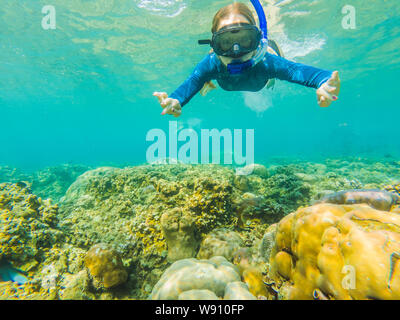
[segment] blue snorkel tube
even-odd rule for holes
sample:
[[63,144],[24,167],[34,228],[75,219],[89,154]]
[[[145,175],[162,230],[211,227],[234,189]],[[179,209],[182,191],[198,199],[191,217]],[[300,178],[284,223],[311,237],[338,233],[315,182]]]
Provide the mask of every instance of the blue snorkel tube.
[[241,63],[232,63],[227,65],[227,69],[229,73],[233,75],[237,74],[241,74],[244,70],[254,66],[261,61],[264,57],[268,49],[268,38],[267,23],[265,13],[262,6],[258,0],[250,0],[257,13],[260,25],[260,29],[262,32],[262,38],[260,44],[254,57],[248,61]]
[[265,13],[262,6],[258,0],[250,0],[254,7],[258,16],[259,20],[260,26],[259,26],[263,34],[263,39],[265,39],[268,43],[268,38],[267,23]]

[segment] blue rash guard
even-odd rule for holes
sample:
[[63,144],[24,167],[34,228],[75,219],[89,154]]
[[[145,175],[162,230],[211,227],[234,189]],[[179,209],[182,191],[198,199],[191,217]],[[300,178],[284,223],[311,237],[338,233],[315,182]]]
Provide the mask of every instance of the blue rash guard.
[[241,74],[237,75],[230,75],[227,70],[214,52],[206,56],[196,67],[192,73],[169,97],[179,100],[182,107],[189,102],[192,97],[199,92],[205,83],[211,80],[216,80],[222,89],[229,91],[250,91],[255,92],[261,90],[269,80],[275,78],[299,84],[317,89],[332,76],[332,72],[290,61],[278,56],[268,53],[265,56],[263,60],[253,67],[246,70]]

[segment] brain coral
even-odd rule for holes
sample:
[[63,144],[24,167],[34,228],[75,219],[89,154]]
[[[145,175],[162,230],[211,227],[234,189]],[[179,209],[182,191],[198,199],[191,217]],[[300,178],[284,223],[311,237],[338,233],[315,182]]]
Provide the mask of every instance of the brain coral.
[[400,299],[400,270],[398,266],[398,260],[400,256],[400,216],[394,213],[375,210],[365,205],[349,205],[319,204],[309,207],[300,209],[284,218],[279,222],[276,233],[275,244],[271,252],[269,277],[273,279],[279,288],[280,298],[287,299]]
[[[169,300],[182,299],[185,297],[189,298],[193,297],[193,290],[200,297],[205,296],[206,291],[209,298],[210,296],[209,291],[213,292],[216,296],[222,298],[226,293],[233,297],[232,288],[227,285],[234,282],[240,281],[240,276],[236,268],[223,257],[214,257],[209,260],[183,259],[172,264],[164,273],[161,278],[155,286],[149,298],[153,300]],[[243,287],[240,287],[241,292],[237,296],[245,296],[242,292]],[[247,298],[254,297],[248,292]],[[230,290],[227,293],[227,288]],[[202,294],[200,295],[200,289]],[[191,291],[185,294],[183,293]]]

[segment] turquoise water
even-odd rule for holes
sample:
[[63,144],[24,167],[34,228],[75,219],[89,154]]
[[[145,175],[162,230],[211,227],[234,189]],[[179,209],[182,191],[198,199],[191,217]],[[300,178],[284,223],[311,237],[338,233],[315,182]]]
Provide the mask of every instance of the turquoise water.
[[[232,2],[224,0],[154,0],[98,0],[8,1],[2,0],[0,16],[0,127],[0,163],[25,168],[35,168],[64,163],[85,163],[91,165],[120,164],[137,164],[146,162],[146,151],[151,143],[146,141],[146,133],[153,128],[168,130],[168,121],[176,119],[160,115],[161,109],[152,91],[171,92],[180,85],[207,52],[209,48],[197,46],[197,40],[209,36],[213,15],[221,7]],[[350,156],[377,157],[391,155],[397,158],[400,154],[399,124],[400,110],[396,95],[399,72],[400,22],[400,2],[392,0],[360,1],[297,0],[279,1],[263,1],[269,23],[270,37],[278,41],[287,57],[291,60],[339,72],[343,84],[339,100],[328,108],[320,108],[316,102],[315,90],[284,82],[278,81],[273,91],[265,89],[257,93],[227,92],[219,88],[205,97],[197,96],[185,107],[178,121],[178,128],[211,129],[255,129],[255,162],[261,162],[272,157],[316,158]],[[41,24],[43,16],[42,7],[49,4],[56,8],[56,29],[44,30]],[[350,3],[356,10],[356,29],[342,28],[342,7]]]

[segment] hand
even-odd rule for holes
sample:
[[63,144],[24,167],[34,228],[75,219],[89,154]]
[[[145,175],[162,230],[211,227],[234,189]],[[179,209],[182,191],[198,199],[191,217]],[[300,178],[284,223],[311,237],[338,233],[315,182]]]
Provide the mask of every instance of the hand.
[[212,90],[217,88],[215,84],[211,81],[209,81],[205,83],[200,91],[200,93],[203,97],[204,96],[209,92]]
[[181,114],[181,107],[180,103],[177,99],[169,98],[167,93],[165,92],[154,92],[153,95],[157,97],[161,106],[162,106],[163,110],[161,114],[163,115],[168,114],[173,115],[178,118]]
[[317,92],[318,103],[320,107],[328,107],[331,103],[333,101],[337,101],[340,90],[340,81],[338,73],[338,71],[334,71],[331,77],[328,81],[321,85]]

